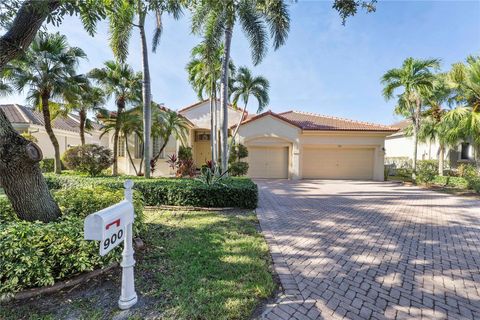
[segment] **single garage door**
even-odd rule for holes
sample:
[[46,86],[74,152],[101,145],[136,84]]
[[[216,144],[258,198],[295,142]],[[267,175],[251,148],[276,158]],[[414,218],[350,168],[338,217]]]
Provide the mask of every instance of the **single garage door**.
[[248,175],[253,178],[288,178],[288,147],[248,147],[249,154],[248,157],[249,168]]
[[302,175],[304,179],[343,179],[366,180],[373,179],[374,149],[368,148],[322,148],[304,147],[303,152]]

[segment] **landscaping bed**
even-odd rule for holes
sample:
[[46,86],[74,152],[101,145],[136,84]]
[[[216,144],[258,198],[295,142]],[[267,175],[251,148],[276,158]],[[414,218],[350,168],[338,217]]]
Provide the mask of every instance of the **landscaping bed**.
[[0,306],[0,319],[103,319],[107,318],[128,319],[158,318],[167,319],[248,319],[256,308],[276,290],[276,285],[271,272],[271,262],[267,244],[258,230],[258,223],[254,214],[247,211],[231,211],[224,213],[208,211],[171,211],[149,210],[145,212],[144,249],[136,252],[136,284],[140,302],[130,311],[118,311],[117,302],[120,293],[119,268],[80,286],[27,301],[16,301]]
[[117,189],[123,189],[123,184],[126,178],[134,181],[134,189],[141,193],[147,206],[169,205],[176,206],[209,207],[232,207],[248,209],[255,209],[258,201],[258,190],[256,185],[251,179],[245,178],[230,178],[223,180],[221,184],[213,185],[207,185],[194,179],[168,178],[161,178],[147,179],[139,177],[87,177],[75,175],[62,175],[46,174],[45,176],[50,189],[61,189],[82,186],[104,186]]

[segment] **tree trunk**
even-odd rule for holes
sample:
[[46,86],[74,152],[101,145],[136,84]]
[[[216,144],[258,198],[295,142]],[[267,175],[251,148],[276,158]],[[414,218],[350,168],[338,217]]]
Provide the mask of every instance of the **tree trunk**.
[[15,17],[13,22],[8,30],[0,39],[0,71],[10,61],[14,59],[24,52],[32,42],[41,26],[49,14],[56,10],[60,6],[60,1],[56,0],[45,0],[40,8],[37,4],[40,3],[35,0],[28,0],[23,2]]
[[211,153],[212,162],[215,164],[216,163],[215,150],[215,119],[216,115],[214,107],[213,95],[211,92],[210,94],[209,102],[210,106],[210,115],[211,117],[210,122],[211,128],[210,133]]
[[421,103],[417,98],[415,111],[414,128],[413,136],[414,140],[414,148],[412,166],[412,178],[415,182],[416,179],[417,173],[417,165],[418,143],[418,135],[420,127],[420,113]]
[[232,146],[234,143],[235,138],[238,133],[239,128],[246,114],[246,111],[248,103],[248,97],[247,97],[243,111],[241,117],[238,122],[236,126],[235,130],[232,136],[231,142],[229,148],[228,154],[228,158],[226,159],[229,159],[230,154],[230,150]]
[[114,159],[112,173],[113,177],[118,175],[118,146],[119,142],[120,124],[120,117],[125,107],[125,103],[123,99],[117,99],[117,111],[115,127],[113,141],[114,145],[113,146],[113,157]]
[[443,176],[444,174],[444,157],[445,147],[442,145],[440,145],[439,150],[439,155],[438,172],[439,176]]
[[80,124],[79,125],[80,135],[81,145],[84,146],[85,144],[85,133],[86,115],[86,111],[83,107],[79,112],[79,120]]
[[222,118],[222,128],[220,137],[221,143],[221,157],[222,171],[224,172],[228,170],[228,107],[227,103],[228,97],[228,79],[230,52],[233,27],[234,26],[228,25],[225,30],[225,34],[224,51],[222,61],[221,89],[220,94]]
[[159,151],[153,158],[152,160],[153,166],[154,166],[160,157],[162,153],[166,147],[169,141],[169,136],[170,138],[171,134],[170,132],[167,139],[164,139],[164,142]]
[[62,167],[61,160],[60,150],[58,141],[53,131],[51,121],[51,117],[49,107],[49,94],[43,94],[41,98],[42,104],[42,110],[44,121],[45,129],[49,137],[54,148],[54,153],[55,157],[54,166],[55,167],[54,172],[57,174],[61,174]]
[[18,134],[13,128],[1,109],[0,110],[0,184],[3,188],[15,211],[20,219],[30,221],[41,220],[39,221],[48,222],[57,219],[61,214],[59,207],[54,201],[49,191],[40,169],[39,162],[42,158],[42,152],[36,144],[27,140]]
[[148,53],[148,49],[146,39],[144,26],[146,14],[142,7],[141,1],[139,1],[139,26],[141,42],[142,54],[143,80],[142,94],[143,106],[144,141],[144,164],[145,166],[144,171],[144,175],[146,178],[150,178],[150,167],[151,163],[150,158],[151,117],[151,83],[149,70]]
[[138,173],[138,172],[135,165],[131,155],[130,148],[129,150],[128,136],[125,136],[126,144],[126,151],[129,158],[129,160],[131,164],[134,169],[135,174],[137,177]]

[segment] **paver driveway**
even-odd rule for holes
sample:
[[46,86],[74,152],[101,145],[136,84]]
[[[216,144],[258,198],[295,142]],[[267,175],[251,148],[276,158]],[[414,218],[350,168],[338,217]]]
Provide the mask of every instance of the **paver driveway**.
[[268,319],[332,319],[338,318],[357,319],[420,319],[480,319],[480,201],[452,196],[397,184],[353,181],[307,181],[259,180],[260,199],[258,214],[262,228],[271,249],[275,267],[284,288],[284,293],[275,304],[268,306],[263,316]]

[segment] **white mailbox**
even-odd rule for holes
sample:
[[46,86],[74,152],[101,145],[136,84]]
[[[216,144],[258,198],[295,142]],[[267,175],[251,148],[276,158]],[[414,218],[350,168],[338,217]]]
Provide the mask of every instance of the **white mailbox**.
[[125,188],[125,200],[114,205],[87,216],[84,222],[84,238],[87,240],[96,240],[100,241],[100,255],[103,256],[123,242],[124,246],[121,265],[122,269],[122,277],[121,294],[118,302],[120,309],[127,309],[136,304],[137,300],[137,296],[134,285],[134,267],[135,263],[132,239],[132,226],[134,222],[133,191],[132,192],[133,182],[127,179],[124,184]]
[[132,224],[134,219],[134,209],[132,204],[129,200],[124,200],[119,203],[92,214],[87,217],[84,222],[84,238],[87,240],[100,240],[100,255],[103,256],[120,244],[125,239],[125,228],[128,224]]

